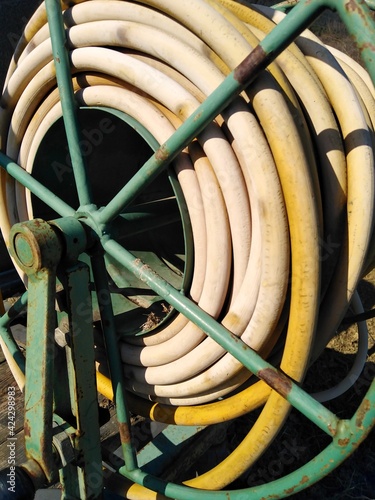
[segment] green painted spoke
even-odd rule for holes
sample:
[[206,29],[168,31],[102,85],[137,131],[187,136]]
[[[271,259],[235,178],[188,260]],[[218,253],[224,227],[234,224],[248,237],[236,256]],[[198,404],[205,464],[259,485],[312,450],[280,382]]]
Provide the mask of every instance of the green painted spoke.
[[46,7],[51,36],[52,47],[56,71],[57,82],[59,90],[65,128],[73,170],[80,204],[82,206],[87,206],[92,204],[92,197],[89,179],[80,144],[81,139],[77,113],[78,107],[75,100],[71,78],[69,57],[66,47],[66,40],[60,3],[55,0],[46,0]]
[[188,118],[176,131],[154,154],[128,182],[103,210],[99,216],[100,223],[105,224],[111,221],[122,212],[125,208],[131,204],[134,200],[162,171],[166,169],[173,160],[220,112],[234,97],[243,88],[236,82],[232,73],[218,89],[201,104],[195,113]]
[[0,152],[0,166],[11,176],[19,182],[37,197],[55,211],[61,216],[71,216],[75,215],[75,210],[47,188],[40,182],[34,178],[27,172],[25,170],[4,154]]
[[102,237],[102,244],[105,251],[146,284],[175,308],[201,329],[238,360],[249,370],[267,383],[327,434],[332,436],[336,433],[339,420],[334,414],[300,388],[288,378],[263,359],[240,339],[233,334],[204,311],[187,297],[182,294],[162,278],[146,264],[126,250],[117,242],[107,237]]
[[113,310],[111,302],[102,298],[109,296],[107,274],[103,257],[95,253],[91,260],[93,274],[100,307],[100,313],[103,331],[106,343],[108,359],[111,372],[111,376],[114,398],[116,405],[116,411],[120,434],[122,449],[127,466],[131,471],[137,467],[136,454],[130,439],[130,419],[125,396],[124,387],[125,387],[124,380],[123,368],[120,357]]
[[26,290],[22,295],[0,318],[0,328],[3,328],[9,326],[10,322],[21,313],[25,311],[27,306],[28,300],[28,293]]
[[9,351],[14,360],[22,372],[25,373],[25,358],[22,352],[14,338],[10,330],[4,327],[0,326],[0,336],[5,345]]
[[[312,2],[309,0],[300,0],[290,11],[287,17],[270,32],[260,44],[266,53],[270,61],[277,55],[305,29],[310,25],[319,14],[328,8],[338,12],[348,31],[354,41],[361,52],[361,56],[374,83],[375,80],[374,50],[372,45],[367,42],[373,38],[375,30],[375,22],[371,14],[370,9],[375,9],[375,0],[369,0],[362,2],[357,2],[351,7],[346,0],[315,0]],[[274,7],[278,8],[287,8],[288,2],[282,2]],[[283,38],[283,42],[279,41]]]
[[360,51],[361,57],[366,66],[367,70],[370,75],[373,83],[375,80],[374,49],[373,44],[369,44],[368,41],[373,39],[375,31],[375,22],[373,16],[370,11],[370,8],[375,10],[375,1],[367,2],[368,6],[364,3],[360,2],[351,8],[346,1],[340,1],[336,7],[334,0],[330,0],[331,7],[335,6],[351,37]]
[[297,35],[303,31],[324,8],[324,4],[317,2],[313,2],[309,9],[304,9],[308,2],[304,1],[294,9],[300,8],[296,16],[296,22],[285,26],[283,21],[271,31],[265,38],[227,77],[217,88],[197,109],[153,155],[129,181],[104,209],[99,216],[100,223],[105,224],[111,221],[123,211],[137,196],[146,186],[150,184],[203,129],[243,90],[254,80],[261,70],[265,68],[294,40]]
[[11,331],[9,327],[10,323],[21,313],[25,311],[28,303],[28,292],[25,292],[0,318],[0,335],[4,343],[17,364],[22,372],[25,373],[25,358],[13,336]]

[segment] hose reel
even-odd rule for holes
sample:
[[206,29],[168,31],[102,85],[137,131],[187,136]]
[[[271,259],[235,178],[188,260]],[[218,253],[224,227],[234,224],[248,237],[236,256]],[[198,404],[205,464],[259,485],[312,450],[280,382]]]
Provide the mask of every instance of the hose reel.
[[[151,0],[138,2],[90,0],[63,5],[63,19],[55,1],[43,3],[25,30],[9,70],[2,98],[1,131],[2,197],[1,228],[15,262],[33,297],[49,286],[45,300],[51,319],[40,319],[42,327],[50,330],[52,322],[73,343],[72,364],[78,366],[74,384],[92,391],[90,380],[80,380],[80,331],[93,323],[105,356],[97,349],[98,389],[108,395],[106,374],[111,376],[114,392],[108,391],[116,403],[125,464],[119,472],[134,482],[124,494],[128,498],[182,498],[226,497],[225,488],[251,466],[275,438],[294,405],[334,439],[331,445],[312,463],[273,485],[229,493],[234,498],[265,497],[271,490],[281,497],[300,490],[319,478],[322,464],[344,459],[343,443],[360,441],[373,425],[373,385],[354,418],[343,422],[299,388],[311,361],[318,357],[335,332],[349,306],[359,281],[373,263],[373,157],[374,89],[369,75],[358,65],[305,31],[289,44],[329,2],[300,2],[285,16],[281,11],[224,0],[189,1]],[[211,470],[180,485],[164,483],[138,468],[128,433],[129,411],[170,425],[205,426],[228,421],[263,406],[251,430],[236,450]],[[21,385],[28,382],[13,360],[18,347],[6,332],[10,316],[2,316],[3,342]],[[355,15],[334,3],[351,31],[356,32]],[[100,498],[101,481],[92,494],[87,478],[81,480],[85,497]],[[367,18],[360,31],[365,36],[373,27],[365,5],[355,5]],[[36,320],[38,304],[24,297],[18,307],[28,304],[28,316]],[[65,429],[65,423],[52,412],[52,401],[44,403],[45,414]],[[47,460],[34,451],[30,459],[42,464],[43,474],[50,480]],[[90,292],[78,297],[74,292],[82,278]],[[85,443],[74,444],[96,462]],[[85,407],[85,397],[77,403],[75,418]],[[58,285],[58,314],[54,314],[56,281]],[[43,340],[28,332],[34,343],[43,348]],[[38,416],[30,411],[28,420],[33,425]],[[42,365],[50,359],[47,350]]]

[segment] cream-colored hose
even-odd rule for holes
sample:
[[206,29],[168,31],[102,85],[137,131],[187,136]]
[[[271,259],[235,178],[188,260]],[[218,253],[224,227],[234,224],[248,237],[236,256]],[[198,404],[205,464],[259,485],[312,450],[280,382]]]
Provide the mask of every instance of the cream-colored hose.
[[[336,51],[327,49],[307,31],[268,68],[175,160],[173,165],[189,211],[194,243],[194,270],[189,295],[200,307],[265,357],[284,336],[281,369],[296,381],[302,381],[311,358],[317,357],[335,332],[363,272],[371,241],[374,202],[373,159],[374,90],[365,72]],[[143,0],[136,3],[117,0],[91,0],[79,2],[64,12],[76,99],[81,106],[114,108],[134,118],[162,144],[187,118],[283,16],[265,8],[263,13],[228,0]],[[208,424],[234,418],[265,403],[262,413],[244,441],[226,460],[209,472],[188,482],[189,486],[220,490],[244,472],[260,455],[276,435],[288,413],[290,405],[262,382],[251,384],[251,374],[235,359],[181,314],[142,336],[122,339],[120,346],[128,390],[136,395],[131,407],[155,419],[178,424]],[[62,114],[58,94],[45,11],[42,4],[26,28],[8,72],[1,103],[0,148],[31,174],[43,139]],[[31,194],[2,172],[0,223],[6,242],[12,225],[18,221],[35,217]]]

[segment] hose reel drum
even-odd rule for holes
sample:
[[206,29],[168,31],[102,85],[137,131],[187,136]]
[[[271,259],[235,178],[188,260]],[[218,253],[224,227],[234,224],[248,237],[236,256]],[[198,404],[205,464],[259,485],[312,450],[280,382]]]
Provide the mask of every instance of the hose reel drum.
[[[2,97],[1,125],[1,229],[15,265],[29,292],[2,319],[2,345],[16,380],[25,391],[26,401],[43,403],[25,406],[27,464],[22,464],[37,486],[55,480],[59,471],[66,498],[100,498],[104,485],[95,389],[115,402],[124,463],[114,469],[123,482],[117,491],[127,498],[250,498],[284,497],[302,490],[338,465],[367,434],[374,424],[374,383],[352,419],[341,420],[302,388],[306,372],[332,338],[351,303],[361,312],[356,291],[359,281],[373,266],[375,245],[373,236],[374,178],[374,70],[365,40],[374,32],[369,3],[357,2],[351,11],[344,1],[288,2],[270,8],[231,0],[91,0],[60,3],[48,0],[40,6],[26,27],[9,69]],[[167,425],[164,438],[175,429],[213,429],[252,412],[260,413],[238,446],[209,470],[178,485],[148,468],[132,443],[130,413]],[[332,439],[327,448],[306,465],[269,484],[237,490],[226,489],[253,466],[281,431],[293,405]],[[342,53],[325,45],[306,28],[324,8],[336,8],[361,49],[368,71]],[[26,308],[28,320],[26,359],[39,359],[35,368],[26,363],[8,329],[13,317]],[[359,374],[367,353],[364,331],[355,366],[333,394],[342,392]],[[49,394],[45,390],[59,368],[66,381]],[[53,336],[57,330],[63,337],[63,348],[56,347]],[[112,476],[106,483],[109,490],[116,488]]]

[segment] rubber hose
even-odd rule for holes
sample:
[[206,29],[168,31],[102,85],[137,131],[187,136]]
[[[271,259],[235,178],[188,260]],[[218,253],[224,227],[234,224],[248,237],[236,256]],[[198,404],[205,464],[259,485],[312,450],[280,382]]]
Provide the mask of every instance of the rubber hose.
[[[353,292],[364,271],[373,224],[373,93],[368,83],[369,92],[356,91],[337,62],[319,42],[304,35],[294,44],[210,125],[173,164],[188,207],[194,240],[194,272],[190,294],[195,302],[265,357],[273,348],[287,324],[281,369],[296,381],[302,381],[311,357],[317,357],[334,333],[349,304]],[[134,3],[96,0],[94,10],[89,2],[78,2],[64,12],[77,101],[84,106],[105,106],[121,110],[136,119],[161,143],[181,124],[272,27],[273,11],[249,9],[228,0],[218,2],[158,0]],[[236,451],[211,472],[188,482],[190,486],[220,490],[247,469],[275,437],[289,411],[289,404],[261,382],[251,385],[251,375],[233,358],[179,314],[146,336],[124,340],[121,348],[129,390],[135,393],[132,407],[157,419],[185,424],[217,422],[233,418],[267,402],[258,420]],[[0,131],[1,149],[31,173],[40,143],[61,113],[43,4],[26,28],[11,65],[3,92]],[[6,240],[12,224],[34,216],[31,196],[2,172],[0,225]],[[316,44],[325,62],[317,64],[311,52]],[[218,402],[217,398],[229,395],[235,390],[240,392]]]
[[[362,322],[358,322],[357,326],[358,330],[358,348],[353,365],[345,377],[335,386],[325,390],[311,394],[318,402],[325,402],[336,398],[342,395],[354,385],[360,376],[363,370],[367,360],[368,348],[368,331],[366,321]],[[352,309],[355,314],[362,314],[364,311],[358,292],[353,293]]]

